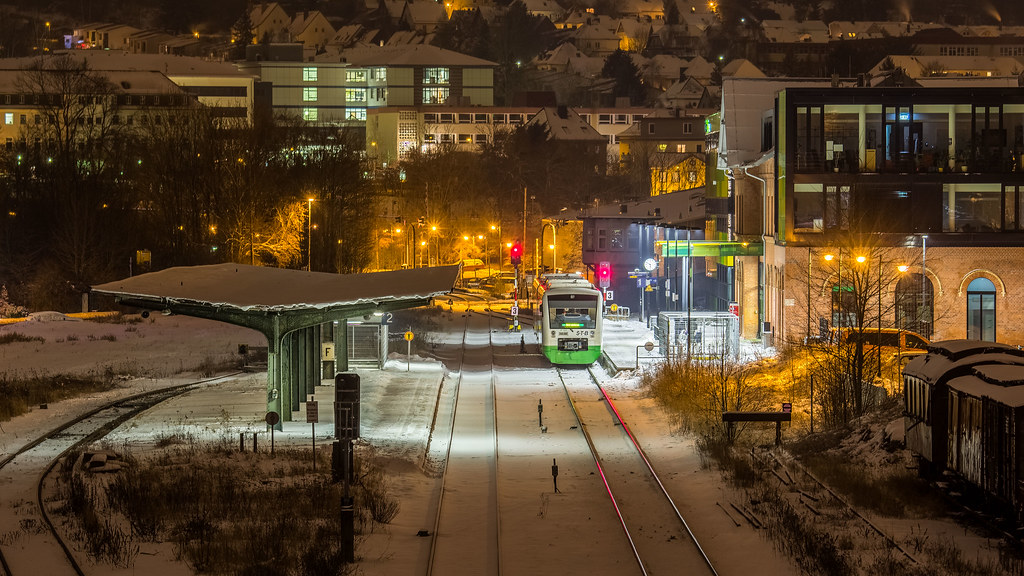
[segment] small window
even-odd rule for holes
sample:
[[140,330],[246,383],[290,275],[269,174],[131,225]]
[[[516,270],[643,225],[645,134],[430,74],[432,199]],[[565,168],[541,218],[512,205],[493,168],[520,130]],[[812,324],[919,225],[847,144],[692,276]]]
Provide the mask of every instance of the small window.
[[302,113],[303,121],[314,122],[318,121],[318,108],[304,108]]
[[315,67],[303,67],[303,81],[310,82],[314,82],[318,80],[318,69]]
[[693,124],[688,122],[683,124],[683,133],[688,135],[693,133]]
[[474,140],[476,144],[486,144],[487,142],[487,135],[485,134],[478,134],[474,135]]
[[459,113],[458,116],[458,123],[462,124],[463,123],[467,124],[472,122],[472,115],[467,113]]
[[14,124],[14,114],[12,113],[4,113],[4,124],[10,125]]
[[346,70],[346,82],[365,82],[367,74],[366,75],[366,70],[354,69],[356,70]]
[[303,87],[303,102],[313,102],[317,101],[318,97],[318,87]]
[[655,126],[653,123],[648,125],[648,134],[652,135],[655,134]]

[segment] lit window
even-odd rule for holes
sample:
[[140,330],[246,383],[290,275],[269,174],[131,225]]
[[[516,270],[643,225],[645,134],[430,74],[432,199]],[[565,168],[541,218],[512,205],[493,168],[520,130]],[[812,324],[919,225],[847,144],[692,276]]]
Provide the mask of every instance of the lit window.
[[304,108],[302,114],[303,120],[310,122],[314,122],[318,120],[318,108]]
[[303,87],[303,101],[308,102],[313,102],[317,101],[318,97],[318,88],[314,87]]
[[449,69],[438,67],[436,68],[424,68],[423,84],[449,84]]
[[348,108],[346,112],[346,118],[349,120],[353,120],[366,121],[366,108]]
[[347,88],[346,91],[346,103],[365,103],[366,99],[367,93],[365,88]]
[[14,114],[12,113],[5,113],[4,116],[4,124],[10,125],[14,123]]
[[365,82],[367,78],[366,70],[346,70],[346,82]]
[[303,67],[303,81],[313,82],[318,80],[318,69],[315,67]]
[[423,88],[422,97],[422,102],[425,104],[443,104],[447,102],[449,95],[449,88]]

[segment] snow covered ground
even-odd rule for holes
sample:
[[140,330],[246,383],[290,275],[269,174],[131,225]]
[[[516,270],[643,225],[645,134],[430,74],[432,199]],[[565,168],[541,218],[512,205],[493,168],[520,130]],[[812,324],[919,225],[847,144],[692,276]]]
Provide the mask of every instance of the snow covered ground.
[[[499,431],[510,435],[499,441],[503,539],[508,541],[504,564],[506,574],[635,573],[633,560],[620,554],[622,530],[607,528],[609,505],[584,455],[577,454],[578,434],[566,424],[564,403],[539,351],[538,335],[528,326],[519,334],[494,326],[490,330],[500,410]],[[156,315],[133,325],[59,320],[0,326],[0,335],[13,330],[46,341],[0,345],[0,375],[112,371],[134,375],[112,391],[61,402],[0,424],[0,459],[60,421],[115,397],[196,378],[200,366],[237,359],[238,344],[265,345],[264,337],[250,330],[200,319]],[[387,529],[360,536],[359,571],[367,576],[422,574],[429,551],[429,539],[416,535],[422,530],[432,530],[439,466],[446,444],[441,435],[431,435],[436,406],[458,374],[451,371],[451,361],[461,349],[465,312],[454,311],[443,319],[435,353],[446,362],[394,353],[381,370],[359,370],[362,386],[362,445],[371,447],[388,470],[392,494],[401,502],[400,512]],[[738,497],[719,476],[703,467],[690,437],[673,433],[662,410],[639,389],[639,378],[632,370],[603,376],[610,394],[670,485],[685,516],[697,519],[694,530],[713,558],[721,558],[721,576],[755,574],[799,574],[799,570],[759,532],[746,524],[738,525],[725,509]],[[262,449],[270,444],[265,422],[265,373],[247,374],[170,402],[112,434],[113,444],[144,451],[158,437],[174,431],[213,441],[258,433]],[[642,348],[655,335],[640,322],[608,321],[604,347],[614,366],[626,367],[658,361]],[[92,573],[184,574],[183,566],[171,562],[167,543],[146,547],[131,571],[94,568]],[[316,390],[321,421],[315,428],[317,449],[325,449],[333,432],[333,387],[328,380]],[[312,428],[301,411],[274,436],[275,443],[312,446]],[[536,421],[536,398],[543,397],[550,431],[541,434]],[[549,471],[551,457],[560,460],[559,494],[553,493]],[[32,540],[21,536],[0,543],[32,553]],[[927,524],[932,532],[957,530],[955,525]],[[769,356],[772,352],[748,343],[752,355]],[[978,541],[978,550],[991,552],[992,542]],[[0,471],[0,493],[9,479]],[[528,354],[519,354],[520,337]]]

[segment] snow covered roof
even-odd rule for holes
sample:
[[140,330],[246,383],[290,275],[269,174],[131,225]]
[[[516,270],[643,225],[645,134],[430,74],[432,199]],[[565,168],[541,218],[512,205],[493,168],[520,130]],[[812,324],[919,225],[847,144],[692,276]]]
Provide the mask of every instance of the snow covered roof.
[[[978,376],[973,374],[952,379],[949,383],[950,388],[977,398],[988,398],[1006,406],[1015,407],[1024,406],[1024,386],[1017,385],[1013,386],[1006,386],[989,383]],[[1016,366],[1018,373],[1024,372],[1024,367]]]
[[531,118],[527,125],[540,125],[547,128],[547,139],[562,142],[585,142],[603,144],[607,142],[607,138],[601,134],[578,114],[573,110],[566,107],[543,108]]
[[756,78],[763,78],[767,76],[755,65],[747,59],[734,59],[727,64],[721,71],[722,76]]
[[768,42],[777,43],[826,43],[829,38],[829,29],[823,22],[809,20],[801,22],[781,20],[763,20],[761,24],[765,38]]
[[169,268],[92,287],[90,292],[140,300],[226,307],[249,311],[276,311],[334,307],[348,305],[389,302],[430,298],[450,292],[458,277],[459,265],[384,272],[344,275],[227,263],[214,265]]
[[341,56],[343,60],[358,66],[390,66],[394,67],[415,66],[446,66],[487,67],[497,66],[496,63],[434,46],[433,45],[413,45],[355,48],[344,51]]

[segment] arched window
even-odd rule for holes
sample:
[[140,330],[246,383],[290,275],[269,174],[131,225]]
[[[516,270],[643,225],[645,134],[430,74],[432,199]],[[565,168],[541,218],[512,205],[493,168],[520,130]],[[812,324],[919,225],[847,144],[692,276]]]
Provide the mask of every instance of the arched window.
[[896,326],[901,329],[916,332],[930,339],[932,332],[933,310],[933,289],[931,281],[927,279],[920,273],[907,273],[899,281],[896,288]]
[[996,290],[992,281],[982,276],[971,281],[967,288],[967,338],[973,340],[996,341],[996,315],[995,300]]

